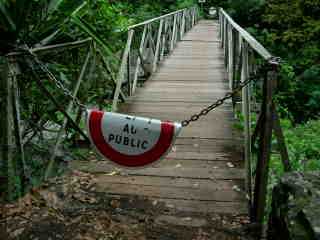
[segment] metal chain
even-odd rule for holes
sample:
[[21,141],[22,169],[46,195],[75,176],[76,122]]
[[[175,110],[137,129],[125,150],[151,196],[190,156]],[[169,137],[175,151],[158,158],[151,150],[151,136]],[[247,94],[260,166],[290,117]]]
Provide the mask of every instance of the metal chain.
[[69,89],[65,87],[61,81],[59,81],[47,67],[38,57],[38,56],[29,49],[27,49],[27,51],[33,58],[36,63],[40,66],[41,70],[47,74],[51,81],[52,81],[55,83],[56,87],[63,91],[63,94],[72,100],[74,104],[78,106],[80,109],[84,110],[88,109],[86,105],[82,104],[80,100],[75,96],[72,93]]
[[217,100],[217,101],[201,110],[199,113],[193,115],[188,119],[182,121],[181,123],[182,127],[187,127],[192,122],[198,121],[202,116],[206,116],[208,113],[217,108],[225,103],[225,101],[232,98],[240,91],[246,86],[250,83],[256,80],[263,72],[264,71],[268,70],[265,65],[275,64],[279,63],[280,59],[280,58],[275,57],[271,57],[271,58],[261,65],[259,69],[245,81],[243,82],[231,92],[227,93],[223,98]]

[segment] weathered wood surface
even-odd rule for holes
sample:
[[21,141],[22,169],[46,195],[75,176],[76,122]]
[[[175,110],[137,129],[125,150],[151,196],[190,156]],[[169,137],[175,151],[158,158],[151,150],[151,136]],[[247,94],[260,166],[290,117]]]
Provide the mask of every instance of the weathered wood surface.
[[[98,178],[98,190],[107,192],[114,195],[136,195],[163,202],[174,207],[178,211],[191,213],[192,212],[232,214],[247,214],[247,202],[244,189],[245,172],[243,168],[243,155],[240,144],[240,140],[233,127],[234,122],[231,103],[229,102],[199,121],[192,124],[183,130],[174,147],[165,160],[149,168],[136,170],[121,170],[105,161],[75,162],[73,167],[96,174]],[[213,21],[202,21],[192,29],[177,46],[171,55],[158,67],[158,71],[143,85],[127,103],[120,107],[120,111],[125,113],[168,120],[180,121],[221,97],[228,91],[227,75],[224,69],[223,54],[218,38],[218,23]]]

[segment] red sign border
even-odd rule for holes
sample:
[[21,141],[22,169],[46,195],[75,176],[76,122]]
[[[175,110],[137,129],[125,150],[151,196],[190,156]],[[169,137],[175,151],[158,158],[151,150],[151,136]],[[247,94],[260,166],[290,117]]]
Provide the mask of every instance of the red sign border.
[[102,120],[105,113],[101,111],[96,110],[92,110],[88,112],[87,124],[90,138],[93,144],[101,155],[105,157],[109,160],[118,165],[123,167],[134,168],[141,168],[155,163],[163,157],[168,151],[172,145],[172,141],[175,135],[175,123],[167,121],[165,122],[161,122],[161,131],[160,136],[158,141],[153,148],[146,152],[140,155],[128,155],[120,153],[113,149],[106,141],[102,133]]

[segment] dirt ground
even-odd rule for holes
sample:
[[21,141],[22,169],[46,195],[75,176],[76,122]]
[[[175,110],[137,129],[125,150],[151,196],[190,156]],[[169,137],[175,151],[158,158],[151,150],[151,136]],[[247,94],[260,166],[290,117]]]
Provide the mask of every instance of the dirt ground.
[[[159,202],[152,201],[145,198],[130,196],[117,196],[106,193],[99,193],[95,191],[95,184],[96,180],[93,175],[77,171],[73,171],[63,177],[54,179],[40,188],[36,189],[14,204],[2,205],[0,209],[0,239],[44,240],[69,239],[82,240],[190,240],[210,240],[216,239],[223,240],[252,239],[248,233],[252,228],[246,216],[225,216],[209,214],[204,216],[177,214],[175,210]],[[203,218],[206,222],[205,227],[201,222]]]

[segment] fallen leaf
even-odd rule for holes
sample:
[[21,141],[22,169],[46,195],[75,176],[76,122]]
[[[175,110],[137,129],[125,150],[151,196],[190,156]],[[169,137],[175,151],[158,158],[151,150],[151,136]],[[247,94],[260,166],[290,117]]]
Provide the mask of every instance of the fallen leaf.
[[113,199],[112,201],[111,199],[110,206],[114,208],[119,208],[120,206],[120,201]]
[[179,168],[183,166],[181,164],[177,164],[175,167],[175,168]]
[[232,188],[234,191],[241,192],[241,189],[236,185],[235,184]]
[[120,173],[117,171],[113,171],[110,173],[108,173],[104,175],[110,176],[114,176]]
[[227,162],[227,166],[230,168],[234,168],[235,167],[234,164],[230,163],[232,162]]

